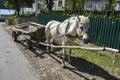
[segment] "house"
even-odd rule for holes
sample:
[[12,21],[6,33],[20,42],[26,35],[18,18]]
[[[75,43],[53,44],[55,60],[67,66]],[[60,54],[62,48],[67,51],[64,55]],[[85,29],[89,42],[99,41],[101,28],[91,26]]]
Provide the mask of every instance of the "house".
[[104,2],[105,4],[105,0],[85,0],[85,2],[84,9],[88,11],[95,11],[95,10],[99,11],[103,11],[105,8],[105,6]]
[[64,10],[64,8],[66,0],[53,0],[53,10]]
[[115,11],[120,11],[120,0],[116,0],[116,4]]
[[15,13],[15,10],[8,9],[4,6],[3,1],[4,0],[0,0],[0,20],[4,20],[10,17],[8,16]]
[[[108,0],[85,0],[84,10],[85,9],[87,11],[111,11],[112,10],[112,6],[110,1]],[[115,9],[116,11],[120,11],[120,0],[116,0],[117,5],[116,5]]]

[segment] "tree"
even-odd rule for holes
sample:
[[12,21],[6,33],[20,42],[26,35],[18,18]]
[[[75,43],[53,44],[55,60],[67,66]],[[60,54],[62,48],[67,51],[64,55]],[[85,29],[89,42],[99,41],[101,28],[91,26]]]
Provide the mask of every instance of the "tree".
[[85,0],[77,0],[76,3],[77,8],[78,6],[78,10],[80,14],[83,14],[84,10]]
[[19,17],[20,15],[20,9],[23,7],[28,6],[32,6],[32,2],[33,4],[34,0],[4,0],[4,2],[5,6],[11,9],[15,9],[16,11],[16,13]]
[[113,16],[114,15],[114,11],[116,10],[114,10],[116,5],[116,1],[114,0],[106,0],[106,4],[104,5],[106,5],[105,10],[107,15],[110,16],[110,15]]
[[49,11],[52,11],[53,4],[53,0],[46,0],[47,7]]
[[80,11],[80,13],[82,13],[84,8],[84,4],[85,0],[68,0],[65,7],[66,8],[69,10],[76,11]]

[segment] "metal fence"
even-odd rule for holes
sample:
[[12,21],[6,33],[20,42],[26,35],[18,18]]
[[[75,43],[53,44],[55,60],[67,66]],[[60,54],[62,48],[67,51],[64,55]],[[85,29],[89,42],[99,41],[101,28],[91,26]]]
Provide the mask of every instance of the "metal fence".
[[98,18],[92,17],[90,17],[90,21],[89,36],[91,41],[96,44],[102,46],[111,47],[109,48],[119,49],[120,51],[120,19],[116,19],[104,18],[96,17]]
[[[119,49],[120,51],[120,19],[113,19],[107,18],[95,17],[97,18],[93,17],[88,18],[90,19],[90,22],[89,35],[91,42],[98,45],[112,48],[117,49]],[[46,25],[49,21],[54,20],[60,21],[61,22],[70,17],[71,16],[68,16],[60,14],[52,14],[42,13],[38,15],[38,23]]]
[[51,14],[53,13],[49,14],[45,13],[40,13],[38,16],[38,23],[45,25],[50,21],[52,20],[56,20],[61,22],[70,17],[71,16],[67,16],[62,14]]

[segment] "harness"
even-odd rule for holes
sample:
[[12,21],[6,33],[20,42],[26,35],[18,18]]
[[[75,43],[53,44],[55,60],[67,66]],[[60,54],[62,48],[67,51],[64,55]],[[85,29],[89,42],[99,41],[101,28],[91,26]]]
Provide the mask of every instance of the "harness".
[[[76,38],[78,38],[79,35],[77,34],[74,36],[70,34],[67,34],[68,29],[70,24],[70,19],[69,17],[68,22],[66,26],[65,33],[64,34],[60,34],[60,36],[66,36],[68,39],[73,40]],[[48,30],[49,31],[51,30],[56,26],[57,26],[56,31],[57,29],[57,34],[61,33],[59,32],[60,24],[62,23],[55,25],[50,29],[50,26]],[[81,17],[80,19],[77,15],[76,17],[78,21],[77,20],[77,24],[78,26],[78,22],[82,21],[81,20]],[[82,36],[86,33],[83,33],[79,36]],[[50,33],[49,36],[50,38]],[[51,24],[50,23],[50,25],[51,25]],[[49,32],[48,32],[48,33],[49,33]]]
[[51,23],[48,28],[45,32],[47,33],[48,37],[50,37],[51,36],[50,31],[51,30],[57,26],[58,26],[57,29],[57,33],[59,33],[58,29],[60,24],[60,23],[56,25],[54,25],[51,29],[50,26],[51,25],[53,24]]

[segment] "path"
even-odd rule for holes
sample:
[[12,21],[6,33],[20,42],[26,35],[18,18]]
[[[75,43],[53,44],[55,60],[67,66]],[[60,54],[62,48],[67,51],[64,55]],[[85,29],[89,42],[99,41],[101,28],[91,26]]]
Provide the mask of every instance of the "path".
[[40,80],[36,77],[35,72],[31,65],[30,64],[19,49],[18,48],[11,38],[10,38],[8,33],[4,31],[4,29],[2,25],[2,23],[0,23],[0,80]]

